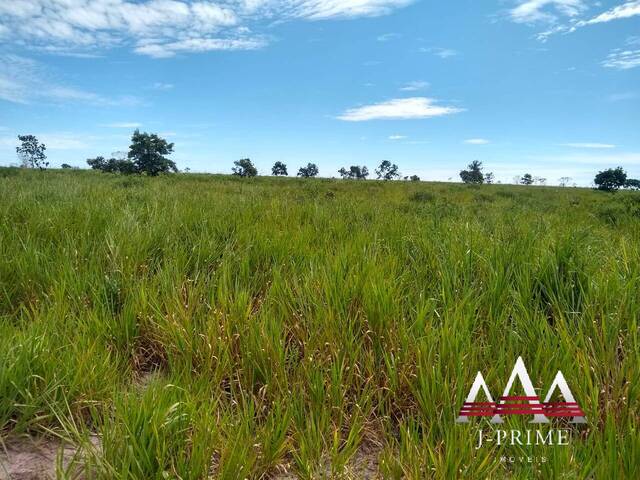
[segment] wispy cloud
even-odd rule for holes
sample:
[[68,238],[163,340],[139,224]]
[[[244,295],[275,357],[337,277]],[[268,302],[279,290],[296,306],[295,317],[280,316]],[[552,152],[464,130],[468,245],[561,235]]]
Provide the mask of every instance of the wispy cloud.
[[374,120],[415,119],[420,119],[448,115],[458,113],[465,110],[449,106],[439,106],[434,99],[423,97],[395,99],[375,104],[349,109],[337,118],[344,121],[356,122]]
[[167,58],[172,57],[181,52],[200,52],[230,50],[255,50],[264,47],[267,43],[266,39],[262,38],[191,38],[173,42],[159,43],[154,42],[146,43],[142,43],[135,48],[135,52],[155,58]]
[[387,138],[390,140],[392,140],[394,141],[406,139],[408,137],[405,135],[391,135]]
[[628,18],[635,16],[640,15],[640,1],[636,0],[619,5],[596,16],[588,20],[584,21],[578,22],[577,26],[593,25],[594,24],[610,22],[610,21]]
[[514,22],[521,23],[551,22],[555,21],[560,17],[576,17],[587,9],[587,2],[583,0],[521,0],[517,6],[509,10],[509,16]]
[[625,19],[640,15],[640,0],[633,0],[614,7],[588,19],[580,19],[571,18],[568,24],[560,24],[554,25],[546,31],[540,33],[536,36],[540,41],[545,41],[551,36],[555,34],[566,34],[574,32],[578,29],[586,26],[606,23],[617,20]]
[[490,141],[486,139],[482,138],[473,138],[464,140],[465,145],[466,144],[475,145],[486,145],[490,143]]
[[406,84],[402,87],[399,89],[402,91],[416,91],[424,89],[429,87],[430,85],[428,82],[424,81],[411,81]]
[[590,143],[568,143],[561,145],[566,147],[584,149],[611,149],[616,148],[616,145],[611,144],[599,143]]
[[430,53],[443,59],[447,59],[458,55],[459,54],[456,50],[448,48],[436,47],[421,47],[420,50],[422,52]]
[[400,38],[402,35],[398,33],[386,33],[381,35],[380,35],[375,39],[380,42],[387,42],[396,39]]
[[625,50],[617,49],[612,51],[602,63],[603,66],[607,68],[612,68],[622,70],[628,70],[640,66],[640,49],[632,50]]
[[174,85],[170,83],[159,82],[155,82],[151,87],[152,89],[157,90],[170,90],[174,88]]
[[56,103],[81,103],[98,106],[136,105],[140,103],[136,97],[130,96],[122,96],[115,98],[108,98],[96,93],[52,82],[47,79],[51,76],[47,69],[37,62],[28,58],[11,54],[0,55],[0,99],[16,103],[30,104],[39,101],[46,101]]
[[338,18],[352,18],[384,15],[410,4],[413,0],[228,0],[217,2],[198,0],[29,0],[0,2],[0,37],[9,30],[13,42],[60,54],[94,55],[96,51],[116,45],[132,45],[135,52],[158,58],[169,57],[182,52],[200,52],[218,50],[249,50],[259,48],[269,43],[267,37],[253,33],[252,27],[265,22],[303,20],[315,21]]

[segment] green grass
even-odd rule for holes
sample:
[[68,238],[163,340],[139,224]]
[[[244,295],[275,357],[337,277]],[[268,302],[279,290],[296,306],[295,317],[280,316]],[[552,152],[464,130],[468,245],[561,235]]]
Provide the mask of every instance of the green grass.
[[[0,170],[0,432],[5,443],[22,434],[62,436],[75,441],[96,432],[103,441],[91,460],[99,478],[133,479],[268,478],[286,464],[301,478],[349,476],[349,465],[361,444],[380,443],[379,476],[386,478],[640,478],[639,390],[640,244],[640,195],[623,191],[614,195],[582,189],[413,183],[395,183],[176,175],[158,178],[125,177],[83,172]],[[476,431],[486,420],[459,426],[453,422],[477,371],[482,371],[495,396],[500,395],[515,361],[521,354],[537,389],[545,391],[560,368],[589,419],[587,427],[574,428],[569,447],[488,447],[475,452]],[[548,455],[545,464],[502,464],[499,455]],[[524,427],[527,419],[509,419],[507,428]]]

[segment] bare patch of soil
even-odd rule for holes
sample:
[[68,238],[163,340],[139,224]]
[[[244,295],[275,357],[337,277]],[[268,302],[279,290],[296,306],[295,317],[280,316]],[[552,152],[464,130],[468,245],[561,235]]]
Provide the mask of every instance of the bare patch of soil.
[[[82,479],[88,478],[84,468],[83,453],[80,448],[63,442],[57,439],[45,438],[23,437],[0,445],[0,480],[48,480],[57,478],[57,472],[64,474],[65,478]],[[95,447],[99,446],[99,439],[95,437],[90,440]]]
[[[358,480],[375,480],[381,478],[379,474],[379,458],[383,448],[376,443],[364,442],[358,449],[347,465],[344,472],[338,478]],[[299,478],[289,467],[282,465],[278,473],[271,474],[270,478],[274,480],[296,480]],[[331,478],[331,466],[326,464],[323,478]]]

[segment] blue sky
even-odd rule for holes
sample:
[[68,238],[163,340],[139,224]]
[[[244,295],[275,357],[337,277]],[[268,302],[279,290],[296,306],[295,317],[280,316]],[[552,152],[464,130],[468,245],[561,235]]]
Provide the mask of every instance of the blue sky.
[[86,158],[126,150],[133,128],[159,133],[175,143],[174,161],[194,171],[229,172],[234,160],[249,156],[264,175],[275,161],[285,161],[291,173],[310,161],[318,164],[321,176],[336,176],[339,167],[357,164],[374,168],[384,158],[398,164],[403,175],[419,174],[424,180],[458,180],[458,170],[477,158],[504,183],[526,172],[546,178],[553,185],[564,175],[585,186],[599,169],[621,165],[634,177],[640,177],[640,1],[526,0],[436,2],[424,0],[230,0],[216,2],[103,0],[16,0],[0,3],[0,165],[15,163],[16,134],[34,133],[46,143],[51,163],[84,166]]

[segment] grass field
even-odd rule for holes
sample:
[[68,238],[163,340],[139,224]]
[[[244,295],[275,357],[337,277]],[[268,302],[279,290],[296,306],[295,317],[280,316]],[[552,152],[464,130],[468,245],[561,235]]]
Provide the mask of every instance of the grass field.
[[[438,183],[310,180],[189,175],[126,177],[83,171],[27,171],[0,168],[0,431],[4,444],[22,436],[57,436],[88,448],[86,460],[98,478],[138,479],[267,478],[289,472],[290,478],[359,478],[355,464],[364,449],[376,458],[372,468],[382,478],[555,478],[640,479],[640,351],[638,325],[640,314],[640,193],[609,194],[583,189],[487,185],[479,187]],[[488,422],[453,423],[478,370],[496,395],[501,392],[518,355],[524,359],[536,388],[545,392],[560,368],[589,420],[586,426],[563,425],[574,430],[567,447],[486,446],[475,451],[477,429]],[[501,463],[504,455],[547,455],[545,463]],[[528,428],[528,418],[512,418],[508,427]],[[90,450],[88,438],[97,433],[101,446]]]

